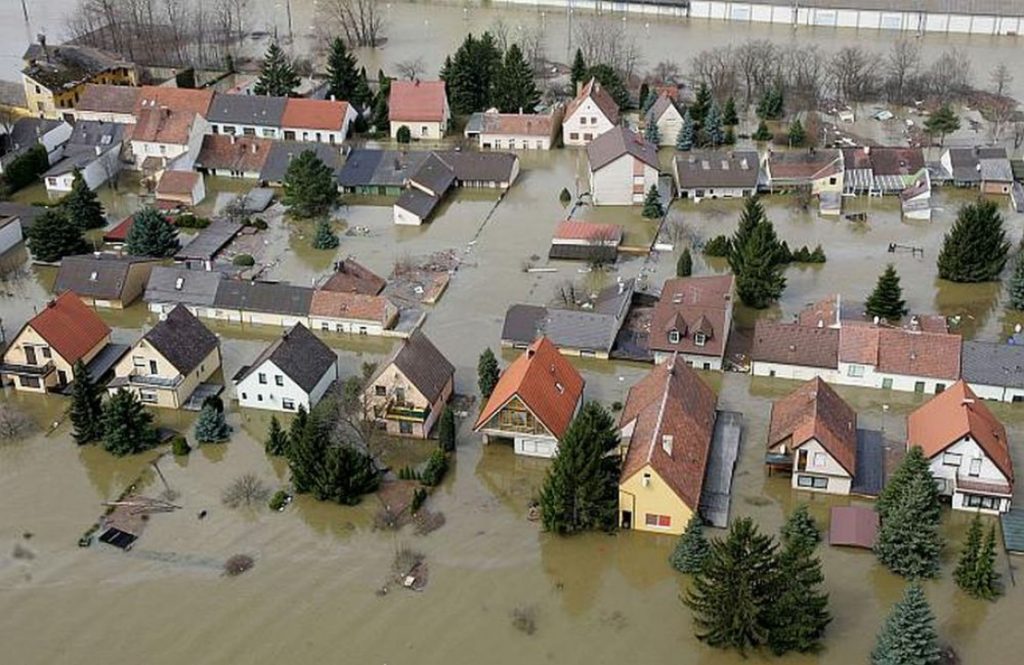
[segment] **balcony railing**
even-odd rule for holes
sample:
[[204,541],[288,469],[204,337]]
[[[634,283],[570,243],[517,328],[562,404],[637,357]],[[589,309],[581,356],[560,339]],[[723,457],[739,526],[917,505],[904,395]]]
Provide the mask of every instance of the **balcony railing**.
[[142,387],[165,388],[175,388],[183,382],[184,376],[180,374],[173,378],[168,378],[157,375],[138,373],[133,372],[127,376],[129,384]]
[[423,408],[418,408],[402,404],[389,404],[386,409],[385,414],[386,419],[393,420],[401,420],[415,422],[425,422],[428,418],[431,412],[430,406]]
[[1013,491],[1011,486],[1004,482],[989,480],[958,474],[955,478],[955,490],[975,494],[985,494],[1007,496],[1012,496]]
[[11,363],[4,363],[0,364],[0,373],[22,376],[44,377],[50,374],[56,368],[52,360],[51,360],[42,365],[34,365]]

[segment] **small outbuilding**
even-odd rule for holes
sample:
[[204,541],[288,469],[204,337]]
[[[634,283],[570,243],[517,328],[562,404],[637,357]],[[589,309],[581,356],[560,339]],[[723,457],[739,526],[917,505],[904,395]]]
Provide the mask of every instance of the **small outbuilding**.
[[829,536],[829,544],[833,546],[846,546],[872,549],[877,539],[880,521],[877,513],[872,507],[858,506],[837,506],[832,508],[831,513]]

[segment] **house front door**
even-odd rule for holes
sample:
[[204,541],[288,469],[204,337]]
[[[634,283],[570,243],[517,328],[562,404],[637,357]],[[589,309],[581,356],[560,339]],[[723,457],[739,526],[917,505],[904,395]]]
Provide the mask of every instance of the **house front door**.
[[621,520],[621,528],[627,530],[632,528],[632,511],[622,511]]
[[58,383],[62,386],[68,383],[66,371],[62,370],[58,370],[57,375],[58,373]]
[[31,365],[36,365],[37,363],[35,348],[31,346],[25,346],[24,351],[26,359],[26,364]]

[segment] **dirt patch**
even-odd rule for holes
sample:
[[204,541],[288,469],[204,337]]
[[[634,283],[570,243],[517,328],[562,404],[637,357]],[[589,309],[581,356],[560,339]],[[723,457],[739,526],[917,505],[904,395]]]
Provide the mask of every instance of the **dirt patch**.
[[443,250],[422,258],[407,257],[396,261],[384,294],[406,303],[435,304],[445,291],[452,275],[458,270],[462,263],[455,250]]

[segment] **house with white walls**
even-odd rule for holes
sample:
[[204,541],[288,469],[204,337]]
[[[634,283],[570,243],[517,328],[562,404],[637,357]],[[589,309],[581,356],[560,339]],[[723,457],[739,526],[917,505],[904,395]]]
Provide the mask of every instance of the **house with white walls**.
[[198,155],[208,128],[206,121],[199,115],[190,111],[177,110],[167,107],[154,107],[146,105],[139,109],[130,136],[131,147],[135,168],[152,174],[164,170],[170,162],[184,156],[181,162],[176,162],[177,170],[187,170],[191,169]]
[[285,331],[250,364],[243,367],[232,377],[240,407],[290,412],[296,412],[300,406],[308,410],[317,404],[338,377],[337,354],[300,323]]
[[662,92],[644,116],[645,124],[653,123],[658,127],[659,137],[659,146],[675,146],[679,133],[682,129],[684,122],[684,118],[672,97],[668,93]]
[[661,363],[676,354],[690,366],[706,370],[721,370],[732,323],[734,292],[734,278],[731,272],[719,275],[706,275],[670,279],[665,282],[659,299],[652,313],[648,346],[653,354],[655,363]]
[[282,122],[288,98],[256,95],[215,93],[206,116],[211,132],[215,134],[276,139],[283,137]]
[[907,449],[918,445],[929,460],[931,469],[942,495],[951,497],[953,509],[994,514],[1008,511],[1012,502],[1014,475],[1006,429],[964,381],[959,381],[907,416]]
[[756,376],[774,377],[804,381],[819,377],[829,382],[836,382],[838,373],[839,330],[827,327],[804,326],[793,323],[782,323],[763,320],[758,320],[755,325],[751,354],[751,373]]
[[814,377],[792,393],[772,404],[766,460],[770,472],[774,470],[790,474],[792,489],[832,494],[849,495],[857,469],[857,414],[826,382]]
[[287,98],[281,120],[281,132],[279,138],[291,141],[321,143],[340,146],[348,135],[349,129],[356,119],[356,110],[345,101],[326,100],[303,98]]
[[390,137],[394,139],[403,125],[408,128],[412,139],[419,140],[440,140],[446,134],[451,118],[451,114],[444,81],[395,80],[390,83],[389,106]]
[[566,109],[562,123],[563,145],[568,146],[585,146],[620,123],[620,113],[618,105],[597,79],[593,78],[582,87]]
[[974,340],[964,342],[962,349],[962,377],[978,397],[982,399],[1015,403],[1024,401],[1024,346],[1017,344]]
[[615,127],[596,138],[587,145],[588,174],[592,205],[635,205],[642,204],[649,189],[658,185],[659,165],[656,146],[648,142],[640,135],[625,127]]
[[121,157],[125,135],[125,125],[92,121],[80,121],[75,124],[70,138],[64,145],[61,158],[41,175],[49,195],[63,195],[71,190],[75,172],[80,171],[89,189],[95,189],[118,176],[122,167]]

